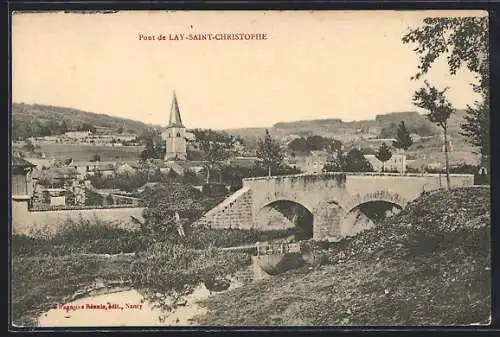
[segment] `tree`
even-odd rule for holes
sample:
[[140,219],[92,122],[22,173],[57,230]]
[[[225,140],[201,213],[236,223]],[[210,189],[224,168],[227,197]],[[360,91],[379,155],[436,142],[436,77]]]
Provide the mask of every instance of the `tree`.
[[224,162],[228,160],[234,152],[236,143],[238,140],[234,137],[224,132],[219,132],[209,129],[195,129],[191,131],[195,136],[195,144],[204,154],[204,164],[206,172],[206,182],[210,183],[210,175],[213,170],[218,169],[220,172],[224,164]]
[[94,154],[91,160],[93,162],[98,162],[102,159],[101,158],[99,154]]
[[309,150],[312,151],[318,151],[325,150],[331,142],[331,139],[317,135],[314,135],[307,137],[306,142]]
[[164,142],[161,136],[161,133],[159,129],[152,128],[145,131],[139,138],[144,142],[145,146],[144,150],[140,154],[140,159],[144,161],[148,159],[163,159],[166,150]]
[[344,171],[347,172],[373,172],[373,167],[370,162],[366,159],[360,150],[356,149],[352,149],[346,154],[344,161],[344,166],[345,164]]
[[80,127],[80,131],[90,131],[92,133],[96,133],[97,130],[95,126],[89,123],[83,123]]
[[407,129],[404,121],[401,121],[396,132],[396,140],[392,143],[395,148],[401,149],[406,151],[413,143],[413,141],[410,135],[410,131]]
[[327,143],[325,148],[326,152],[330,154],[331,155],[337,153],[342,150],[343,145],[341,141],[331,138],[330,138],[328,143]]
[[268,176],[272,176],[271,175],[272,170],[277,168],[283,164],[284,155],[280,145],[278,141],[274,140],[271,136],[268,130],[266,128],[266,133],[264,139],[259,139],[257,147],[257,156],[260,160],[260,164],[268,170]]
[[288,143],[288,149],[292,151],[301,153],[305,153],[309,152],[309,148],[306,140],[304,137],[300,137],[294,139]]
[[413,97],[413,102],[416,106],[424,109],[428,111],[426,116],[429,120],[442,128],[444,137],[445,161],[447,188],[449,191],[450,187],[449,167],[448,148],[448,141],[447,136],[448,120],[451,115],[455,111],[451,104],[447,99],[445,94],[448,88],[439,91],[436,87],[432,86],[425,80],[425,86],[416,92]]
[[324,165],[323,170],[325,172],[373,172],[373,167],[369,161],[365,158],[361,151],[356,149],[351,149],[348,153],[344,153],[341,149],[336,154],[328,163]]
[[[396,140],[393,142],[393,146],[398,149],[402,150],[403,154],[404,156],[404,154],[413,143],[413,141],[410,135],[410,131],[406,128],[404,121],[401,121],[396,132]],[[404,173],[405,169],[404,165],[404,161],[402,159],[402,168],[401,173]]]
[[375,157],[382,162],[382,172],[386,171],[385,170],[385,162],[392,158],[392,153],[386,143],[384,142],[379,148],[377,152],[375,153]]
[[411,78],[417,79],[428,72],[434,62],[443,55],[446,55],[450,73],[454,76],[459,69],[465,67],[476,75],[476,83],[472,83],[473,90],[481,95],[481,101],[473,102],[474,106],[467,106],[467,112],[466,123],[462,124],[462,134],[466,136],[471,144],[479,147],[483,161],[488,161],[490,155],[489,112],[489,94],[488,90],[489,80],[489,53],[488,16],[483,17],[428,18],[424,19],[422,26],[412,30],[402,38],[403,43],[410,43],[417,44],[416,52],[419,56],[420,63],[417,74]]
[[151,174],[151,172],[154,172],[157,168],[157,167],[151,158],[142,159],[141,157],[140,164],[140,171],[145,173],[146,175],[146,181],[147,183],[150,182]]
[[489,166],[490,146],[490,118],[489,109],[486,101],[481,102],[475,102],[473,107],[467,105],[466,114],[464,118],[466,122],[460,126],[464,130],[460,133],[468,138],[469,143],[479,148],[482,160],[482,165]]

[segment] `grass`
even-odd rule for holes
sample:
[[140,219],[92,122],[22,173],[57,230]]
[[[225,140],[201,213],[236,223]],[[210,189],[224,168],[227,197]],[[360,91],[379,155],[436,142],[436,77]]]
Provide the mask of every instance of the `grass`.
[[[479,216],[489,213],[489,189],[460,189],[450,192],[440,192],[425,196],[379,227],[362,233],[356,237],[339,243],[323,253],[328,255],[331,264],[317,267],[305,267],[203,300],[200,304],[208,309],[207,314],[197,318],[200,324],[213,325],[444,325],[480,323],[488,323],[491,309],[490,234],[489,217]],[[428,217],[422,216],[421,210],[432,215]]]

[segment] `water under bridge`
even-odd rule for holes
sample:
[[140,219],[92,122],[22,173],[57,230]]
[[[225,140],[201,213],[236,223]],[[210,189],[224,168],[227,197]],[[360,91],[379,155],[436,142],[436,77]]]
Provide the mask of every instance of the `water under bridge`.
[[[446,184],[446,176],[439,174],[413,174],[373,173],[324,173],[250,178],[243,179],[243,187],[204,215],[198,222],[217,228],[233,228],[267,230],[293,228],[298,229],[298,239],[334,240],[353,235],[376,224],[378,220],[401,210],[410,202],[416,199],[424,192],[428,192],[444,188]],[[452,174],[450,177],[451,187],[470,186],[474,184],[474,175],[460,174]]]

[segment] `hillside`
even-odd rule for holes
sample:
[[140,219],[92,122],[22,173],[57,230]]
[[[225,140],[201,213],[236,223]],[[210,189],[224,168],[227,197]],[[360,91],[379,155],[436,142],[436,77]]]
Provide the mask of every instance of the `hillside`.
[[151,126],[141,122],[123,118],[115,117],[99,113],[89,112],[71,108],[35,104],[13,103],[12,108],[12,137],[15,139],[22,137],[36,136],[47,132],[47,129],[57,132],[64,129],[71,130],[79,130],[83,125],[87,124],[92,125],[97,128],[104,128],[116,131],[120,129],[125,132],[140,134]]
[[450,192],[441,191],[421,197],[396,216],[390,218],[381,226],[335,244],[328,251],[324,251],[328,264],[314,267],[306,267],[238,288],[202,301],[201,305],[208,309],[208,314],[196,318],[201,324],[212,325],[421,325],[450,325],[487,324],[491,318],[490,197],[489,188],[459,188]]
[[[389,138],[395,136],[396,128],[401,121],[404,121],[410,132],[415,133],[421,136],[430,136],[439,135],[442,131],[436,126],[427,120],[425,116],[414,111],[410,112],[396,112],[376,115],[375,119],[369,120],[352,121],[346,122],[336,118],[326,119],[305,120],[289,122],[279,122],[269,128],[271,134],[276,137],[281,138],[286,138],[292,135],[300,136],[317,135],[336,138],[344,142],[349,142],[361,138]],[[451,117],[449,122],[450,136],[461,144],[464,143],[464,138],[459,134],[460,130],[460,124],[463,123],[464,110],[459,110]],[[241,128],[239,129],[228,129],[227,132],[241,136],[252,141],[257,137],[261,136],[265,133],[265,128]]]

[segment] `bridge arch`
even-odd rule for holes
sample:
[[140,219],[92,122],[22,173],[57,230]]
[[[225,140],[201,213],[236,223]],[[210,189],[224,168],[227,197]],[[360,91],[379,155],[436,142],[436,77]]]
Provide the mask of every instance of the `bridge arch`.
[[379,222],[385,218],[402,210],[408,202],[407,200],[396,193],[393,193],[389,191],[382,190],[362,195],[356,195],[347,204],[345,212],[340,221],[340,231],[344,237],[354,235],[366,229],[372,228]]
[[314,216],[313,209],[306,203],[291,199],[283,198],[280,198],[264,202],[259,208],[255,217],[255,222],[258,228],[269,230],[279,230],[290,229],[294,236],[294,238],[300,240],[305,239],[309,239],[313,237]]
[[351,198],[346,204],[345,208],[347,213],[360,205],[370,202],[376,202],[378,201],[390,203],[396,205],[402,209],[407,205],[408,201],[397,193],[392,192],[385,190],[382,190],[374,192],[368,193],[362,195],[358,194]]

